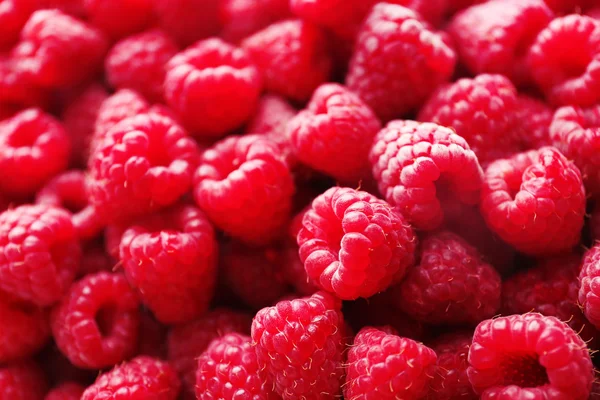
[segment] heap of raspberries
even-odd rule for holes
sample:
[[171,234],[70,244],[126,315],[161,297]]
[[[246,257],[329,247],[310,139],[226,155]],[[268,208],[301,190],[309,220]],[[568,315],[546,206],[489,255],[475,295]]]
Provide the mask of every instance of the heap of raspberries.
[[600,400],[600,299],[600,0],[0,0],[0,400]]

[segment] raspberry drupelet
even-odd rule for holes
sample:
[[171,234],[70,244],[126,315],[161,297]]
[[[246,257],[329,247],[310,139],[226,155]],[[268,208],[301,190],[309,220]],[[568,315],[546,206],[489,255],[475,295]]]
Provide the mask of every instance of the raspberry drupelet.
[[584,257],[579,274],[579,284],[578,303],[586,317],[597,329],[600,329],[600,291],[598,288],[598,282],[600,282],[600,245],[598,244],[588,250]]
[[32,361],[21,361],[11,364],[7,364],[0,366],[0,392],[5,399],[9,400],[43,400],[47,389],[47,380],[39,366]]
[[480,323],[475,331],[468,358],[470,366],[467,371],[473,389],[485,399],[526,399],[539,400],[551,398],[558,399],[587,400],[594,377],[594,372],[588,349],[582,339],[565,323],[556,318],[535,313],[521,315],[514,315],[487,320]]
[[197,41],[217,34],[220,28],[219,13],[220,0],[153,0],[158,25],[172,37],[182,46],[190,45]]
[[584,220],[586,198],[580,172],[574,164],[569,161],[557,150],[551,147],[544,147],[539,149],[517,154],[511,158],[498,160],[488,166],[481,195],[481,211],[489,227],[505,241],[523,253],[538,256],[549,255],[568,251],[578,244]]
[[451,129],[431,123],[420,123],[413,121],[392,121],[376,136],[370,155],[372,170],[380,191],[391,205],[396,207],[416,229],[431,230],[440,226],[444,218],[441,202],[448,196],[454,197],[460,202],[473,205],[478,204],[483,174],[475,153],[471,150],[466,140],[458,135]]
[[72,285],[69,291],[51,312],[51,328],[57,346],[73,365],[81,368],[92,369],[106,368],[122,361],[134,355],[138,339],[139,317],[139,302],[134,291],[130,288],[124,275],[101,272],[96,274],[88,275]]
[[98,28],[108,37],[114,39],[119,39],[143,30],[151,21],[153,17],[153,4],[154,0],[82,0],[86,15],[91,24]]
[[65,383],[56,387],[49,392],[43,400],[80,400],[82,395],[86,388],[77,383]]
[[237,42],[266,27],[278,21],[291,16],[289,0],[222,0],[220,3],[220,18],[222,26],[220,36],[231,42]]

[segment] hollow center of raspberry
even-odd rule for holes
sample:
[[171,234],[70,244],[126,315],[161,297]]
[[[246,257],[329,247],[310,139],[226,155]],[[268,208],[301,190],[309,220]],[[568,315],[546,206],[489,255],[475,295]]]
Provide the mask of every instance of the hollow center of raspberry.
[[95,316],[95,320],[100,332],[103,337],[110,336],[114,327],[115,316],[116,312],[116,308],[112,306],[107,306],[102,308],[97,312]]
[[150,146],[148,150],[148,154],[147,157],[152,166],[162,166],[166,167],[169,166],[172,160],[168,153],[166,148],[165,148],[164,144],[156,141],[150,141]]
[[548,377],[545,369],[539,362],[537,355],[533,354],[514,354],[505,356],[502,363],[503,372],[505,385],[514,385],[525,388],[526,387],[535,387],[542,386],[549,383]]

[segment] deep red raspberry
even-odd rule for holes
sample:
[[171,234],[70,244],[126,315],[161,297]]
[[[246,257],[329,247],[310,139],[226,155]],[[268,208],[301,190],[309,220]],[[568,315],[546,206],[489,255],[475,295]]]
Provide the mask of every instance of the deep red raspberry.
[[473,78],[463,78],[454,83],[440,87],[432,96],[419,112],[419,120],[430,122],[452,128],[459,135],[465,139],[476,154],[481,163],[486,163],[512,154],[518,150],[518,138],[516,134],[518,105],[517,92],[512,83],[504,76],[483,74]]
[[123,275],[102,272],[85,277],[72,285],[68,292],[58,305],[51,312],[51,326],[55,341],[61,351],[74,365],[82,368],[97,369],[108,367],[120,362],[133,355],[137,346],[139,320],[138,299]]
[[[534,80],[545,93],[550,102],[556,105],[573,105],[590,106],[600,102],[600,22],[590,17],[579,15],[571,15],[554,19],[537,37],[529,52],[528,59],[528,65]],[[561,50],[566,46],[570,49],[567,53]]]
[[99,376],[95,383],[86,389],[80,400],[106,400],[110,399],[129,400],[145,399],[162,400],[175,400],[180,392],[181,384],[175,372],[168,363],[146,356],[139,356],[130,361],[117,366],[110,371]]
[[554,114],[554,110],[547,104],[535,98],[524,95],[519,95],[517,99],[517,110],[516,114],[517,126],[517,135],[521,141],[521,145],[526,149],[536,149],[545,146],[551,145],[550,133],[549,130]]
[[569,251],[578,243],[585,213],[585,192],[579,170],[557,150],[551,147],[545,147],[518,154],[511,158],[494,161],[486,170],[481,197],[481,211],[488,225],[496,233],[505,241],[521,252],[532,255],[545,255]]
[[584,257],[579,275],[579,280],[580,286],[578,296],[578,303],[582,309],[587,319],[598,329],[600,329],[600,293],[598,283],[600,280],[600,245],[597,245],[588,250]]
[[244,314],[224,309],[215,309],[197,320],[172,327],[167,338],[168,359],[182,379],[184,387],[184,392],[188,394],[190,399],[195,399],[194,392],[196,381],[197,359],[206,349],[212,341],[228,333],[240,333],[247,334],[250,330],[251,318]]
[[219,17],[219,5],[220,1],[216,0],[153,0],[155,8],[155,13],[158,20],[158,25],[183,46],[189,45],[197,41],[217,34],[220,28]]
[[81,385],[77,383],[66,383],[58,386],[51,390],[46,396],[43,400],[80,400],[85,388]]
[[8,49],[17,42],[22,28],[25,24],[29,17],[36,8],[36,0],[3,0],[0,4],[0,51]]
[[376,137],[370,155],[373,174],[378,183],[380,191],[391,205],[396,206],[417,229],[434,229],[442,223],[444,216],[440,201],[449,195],[466,204],[478,204],[483,173],[476,156],[464,139],[448,128],[429,123],[420,123],[412,121],[391,121]]
[[600,240],[600,207],[597,203],[593,209],[589,218],[588,225],[589,223],[589,232],[593,243]]
[[10,400],[43,400],[47,389],[47,384],[46,379],[42,371],[37,364],[31,361],[22,361],[17,363],[4,365],[0,366],[0,392],[5,399]]
[[198,137],[208,139],[222,136],[226,133],[240,126],[248,120],[257,105],[262,85],[258,69],[251,61],[246,51],[228,44],[217,38],[211,38],[197,43],[174,56],[168,63],[164,89],[167,102],[188,129]]
[[281,398],[272,391],[272,386],[261,378],[255,351],[249,336],[235,333],[231,333],[213,341],[206,351],[198,359],[198,365],[196,375],[196,395],[199,400],[225,399],[230,400],[246,398],[254,400],[273,400]]
[[46,107],[49,102],[49,95],[46,89],[33,86],[25,70],[17,67],[15,59],[11,58],[8,54],[4,54],[0,52],[0,103],[3,107],[7,106],[13,108],[17,111],[26,106]]
[[75,16],[81,18],[85,17],[84,0],[37,0],[40,9],[58,9],[70,15]]
[[252,325],[252,339],[255,345],[259,367],[267,376],[267,381],[272,383],[276,392],[286,399],[296,399],[315,400],[322,399],[324,395],[332,398],[340,395],[344,372],[343,363],[344,359],[343,354],[344,347],[342,330],[344,325],[343,317],[341,313],[341,301],[324,292],[318,292],[307,298],[279,302],[275,306],[262,309],[255,316]]
[[116,39],[122,38],[142,30],[149,24],[153,15],[153,0],[83,0],[86,14],[90,22],[102,31],[109,37]]
[[220,36],[229,41],[233,42],[237,42],[275,22],[291,16],[289,5],[289,0],[222,0],[220,6],[220,17],[222,28]]
[[263,74],[265,89],[295,101],[302,102],[308,100],[315,89],[329,79],[332,65],[332,61],[328,52],[327,39],[324,32],[315,26],[300,20],[288,20],[275,23],[247,38],[242,43],[242,47],[248,52]]
[[453,49],[447,45],[443,37],[437,33],[429,29],[416,13],[402,6],[382,3],[375,6],[367,18],[359,33],[346,80],[348,87],[359,95],[377,114],[382,120],[387,121],[406,113],[420,106],[436,87],[450,78],[454,70],[456,59]]
[[487,320],[480,323],[475,331],[468,358],[470,366],[467,371],[473,389],[485,399],[526,399],[539,400],[551,398],[562,399],[585,400],[589,394],[594,375],[593,368],[588,350],[584,342],[568,325],[556,318],[535,313],[516,315]]
[[165,68],[166,64],[178,51],[178,47],[170,37],[162,31],[156,29],[130,36],[116,43],[109,52],[105,60],[105,68],[108,80],[114,88],[129,88],[139,92],[152,102],[163,102],[163,85],[166,72]]
[[256,244],[267,243],[278,235],[289,217],[294,188],[291,174],[285,161],[280,156],[277,145],[256,135],[240,137],[233,136],[220,141],[204,153],[194,178],[194,197],[196,202],[214,224],[226,233],[247,243]]
[[179,205],[174,207],[142,218],[127,229],[122,236],[120,246],[120,261],[131,284],[136,290],[144,303],[154,314],[158,320],[164,323],[176,323],[189,321],[202,315],[207,310],[214,291],[216,276],[217,246],[213,229],[206,217],[200,210],[192,206]]
[[410,339],[398,337],[389,326],[381,329],[368,327],[361,330],[356,336],[353,344],[348,353],[348,357],[346,382],[344,386],[344,397],[350,399],[371,399],[391,400],[398,399],[413,400],[422,399],[427,393],[435,370],[436,356],[435,352],[431,349]]
[[580,12],[590,8],[597,4],[594,0],[545,0],[546,4],[550,7],[557,12],[562,13],[569,13]]
[[197,164],[199,153],[197,145],[173,119],[153,113],[132,117],[122,121],[111,129],[95,150],[90,159],[89,168],[90,178],[88,184],[90,202],[106,219],[115,221],[152,211],[173,204],[191,188],[193,171]]

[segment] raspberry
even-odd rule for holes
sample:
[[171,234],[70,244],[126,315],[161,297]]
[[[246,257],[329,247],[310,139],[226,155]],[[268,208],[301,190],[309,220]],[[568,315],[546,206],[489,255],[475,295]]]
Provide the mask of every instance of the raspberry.
[[596,205],[593,210],[589,218],[589,232],[593,243],[600,240],[600,208]]
[[485,399],[536,399],[560,398],[578,400],[587,399],[594,378],[593,367],[586,345],[577,334],[563,322],[556,318],[535,313],[516,315],[487,320],[480,323],[475,331],[468,358],[470,365],[466,371],[474,390]]
[[415,319],[432,324],[475,324],[487,318],[494,316],[500,307],[501,285],[500,277],[493,267],[482,260],[479,252],[460,237],[450,232],[439,232],[428,237],[423,241],[420,252],[421,261],[415,268],[410,270],[399,288],[399,293],[395,300],[404,311]]
[[89,25],[58,10],[40,10],[33,13],[21,31],[21,42],[12,50],[12,55],[17,61],[18,67],[27,73],[28,77],[36,84],[52,88],[80,83],[92,76],[99,68],[108,46],[107,42],[102,33]]
[[542,0],[493,0],[466,9],[453,18],[448,30],[456,44],[456,48],[461,60],[473,74],[490,73],[496,73],[505,75],[518,85],[525,84],[530,76],[526,61],[528,50],[539,32],[547,26],[554,17],[553,13]]
[[27,109],[0,123],[0,172],[0,190],[5,193],[17,196],[27,196],[32,194],[44,184],[49,179],[66,168],[69,156],[70,148],[69,138],[61,123],[39,109]]
[[444,216],[440,201],[447,192],[463,203],[474,204],[478,203],[483,174],[476,156],[464,139],[456,134],[451,129],[430,123],[420,123],[412,121],[391,121],[376,137],[370,155],[373,174],[378,183],[380,191],[391,205],[397,207],[417,229],[434,229],[442,223]]
[[381,119],[387,121],[415,109],[423,103],[436,87],[450,78],[454,70],[456,59],[453,49],[448,46],[442,36],[428,28],[416,13],[402,6],[380,3],[373,7],[358,35],[346,82],[349,88],[360,96],[377,114]]
[[264,78],[264,85],[267,90],[293,100],[300,102],[308,100],[315,89],[329,79],[332,65],[332,61],[328,53],[327,39],[324,32],[315,26],[299,20],[288,20],[275,23],[247,38],[242,42],[242,46],[249,54],[256,63]]
[[40,306],[49,306],[60,299],[73,280],[80,262],[81,250],[69,214],[61,209],[44,205],[25,205],[0,213],[0,289],[11,295]]
[[514,134],[518,122],[516,118],[518,110],[517,90],[508,79],[500,75],[491,75],[483,74],[472,79],[464,78],[452,84],[440,87],[422,108],[419,114],[419,120],[434,123],[452,128],[467,141],[482,163],[489,162],[501,157],[510,155],[518,150],[518,137]]
[[165,67],[170,58],[174,56],[178,50],[177,46],[169,36],[162,31],[155,29],[125,38],[115,44],[108,54],[105,60],[105,68],[108,80],[114,88],[129,88],[140,93],[150,100],[156,102],[163,102],[163,85],[166,72]]
[[518,122],[518,137],[520,138],[522,146],[526,149],[536,149],[545,146],[551,145],[550,134],[549,129],[553,118],[554,110],[549,106],[543,102],[531,97],[524,95],[519,95],[517,99],[517,108],[515,118]]
[[179,205],[173,208],[145,217],[128,228],[122,236],[120,246],[120,260],[129,281],[136,290],[144,303],[154,314],[162,323],[172,323],[185,322],[198,317],[207,310],[213,293],[216,279],[217,246],[213,229],[203,213],[195,207]]
[[[543,30],[538,35],[528,54],[528,65],[535,81],[545,93],[550,102],[556,105],[571,105],[590,106],[600,101],[600,21],[586,16],[576,15],[571,15],[555,19]],[[564,45],[569,47],[569,53],[563,52]]]
[[137,344],[139,319],[138,302],[134,292],[129,286],[124,275],[101,272],[86,277],[72,285],[69,291],[51,313],[51,328],[57,345],[61,351],[74,365],[82,368],[97,369],[103,368],[116,364],[133,355]]
[[196,395],[199,400],[250,398],[254,400],[273,400],[280,398],[272,390],[270,385],[261,379],[255,352],[251,342],[251,338],[245,335],[231,333],[213,341],[206,351],[199,357],[196,375]]
[[309,298],[278,302],[275,306],[262,309],[255,316],[252,325],[252,336],[260,369],[266,373],[268,382],[272,382],[276,392],[286,399],[297,399],[316,400],[325,397],[340,396],[343,377],[343,352],[344,346],[342,332],[344,323],[341,311],[341,301],[324,292],[317,292]]
[[220,7],[220,17],[222,28],[220,36],[231,42],[237,42],[258,31],[280,20],[291,16],[288,0],[222,0]]
[[7,55],[0,53],[0,103],[3,107],[8,106],[17,107],[15,111],[19,110],[24,106],[35,106],[42,107],[47,105],[49,96],[46,90],[32,85],[25,71],[17,66],[16,60]]
[[37,0],[40,9],[58,9],[70,15],[82,18],[85,17],[84,0]]
[[0,366],[0,392],[5,400],[43,400],[47,385],[46,378],[38,365],[31,361],[22,361],[17,363]]
[[557,12],[564,13],[579,12],[595,5],[595,0],[545,0],[546,4],[550,7]]
[[532,255],[545,255],[569,251],[578,243],[585,213],[585,193],[579,170],[558,151],[550,146],[518,154],[508,159],[497,160],[489,166],[485,174],[481,198],[481,211],[488,225],[496,233],[505,241],[521,252]]
[[265,244],[277,236],[289,217],[294,188],[291,174],[285,162],[280,156],[276,145],[258,136],[233,137],[220,141],[204,153],[194,178],[194,197],[196,202],[214,224],[229,235],[251,244]]
[[368,327],[361,330],[356,336],[353,344],[348,353],[347,375],[344,390],[344,396],[348,399],[370,398],[385,400],[403,399],[408,400],[422,399],[427,393],[429,384],[433,377],[436,360],[436,353],[429,348],[412,340],[395,335],[390,327],[380,329]]
[[362,178],[369,176],[368,153],[374,138],[381,126],[377,118],[370,108],[357,96],[344,87],[337,84],[326,84],[317,88],[305,110],[301,111],[287,126],[287,133],[296,154],[300,161],[313,168],[344,182],[357,182]]
[[198,148],[196,144],[178,124],[170,118],[151,113],[143,114],[123,120],[112,128],[98,145],[90,159],[89,168],[90,179],[88,187],[91,204],[110,220],[114,221],[149,212],[173,204],[191,188],[193,169],[197,166],[198,156]]
[[91,23],[98,28],[108,36],[114,39],[118,39],[140,31],[146,27],[153,16],[153,0],[83,0],[85,11]]
[[193,394],[196,381],[197,359],[207,348],[212,341],[228,333],[249,333],[250,329],[251,318],[247,315],[225,309],[215,309],[197,320],[172,327],[167,338],[168,359],[183,381],[184,391],[189,394]]
[[238,127],[248,120],[257,104],[261,89],[261,83],[258,71],[244,50],[232,46],[216,38],[198,42],[176,55],[168,62],[165,83],[165,97],[169,105],[191,132],[202,138],[217,138]]
[[36,0],[3,0],[0,4],[0,50],[4,50],[8,49],[17,42],[22,28],[32,13],[36,8]]
[[158,25],[183,46],[189,45],[197,41],[217,34],[220,28],[219,19],[219,0],[153,0],[158,21]]
[[598,291],[597,285],[600,275],[600,246],[596,245],[585,254],[579,274],[579,278],[580,286],[578,296],[578,303],[581,307],[587,319],[598,329],[600,329],[600,299],[599,301],[600,294]]
[[80,400],[95,400],[114,399],[125,400],[144,399],[167,400],[175,400],[180,392],[180,382],[175,372],[167,363],[150,357],[141,356],[116,367],[110,371],[99,376],[95,383],[86,389]]
[[84,387],[76,383],[65,383],[58,386],[50,391],[43,400],[80,400],[81,397],[85,389]]

